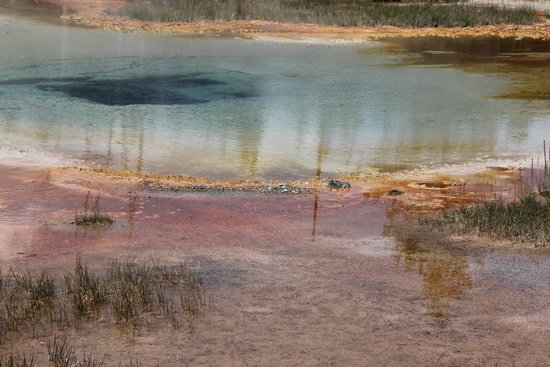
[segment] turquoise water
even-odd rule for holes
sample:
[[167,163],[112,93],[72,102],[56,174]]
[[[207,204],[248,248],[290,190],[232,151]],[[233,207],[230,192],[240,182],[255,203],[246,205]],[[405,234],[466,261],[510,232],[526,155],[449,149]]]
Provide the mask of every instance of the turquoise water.
[[0,147],[40,151],[85,161],[89,164],[166,174],[198,175],[216,178],[275,178],[326,176],[347,172],[392,171],[453,164],[466,164],[490,158],[515,158],[540,150],[542,139],[550,137],[550,106],[548,101],[535,102],[490,98],[507,90],[508,82],[497,74],[485,75],[463,71],[453,67],[401,65],[398,56],[385,51],[376,43],[328,44],[287,43],[220,38],[195,38],[139,33],[119,33],[41,23],[0,15]]

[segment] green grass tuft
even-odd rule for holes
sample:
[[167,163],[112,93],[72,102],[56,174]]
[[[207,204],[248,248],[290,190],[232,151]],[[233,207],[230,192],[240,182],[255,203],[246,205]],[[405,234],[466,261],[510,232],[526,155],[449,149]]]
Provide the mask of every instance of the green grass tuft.
[[173,266],[162,265],[152,262],[144,262],[140,264],[130,261],[124,262],[114,261],[111,266],[109,280],[112,289],[110,302],[115,320],[121,323],[137,324],[144,313],[158,311],[173,323],[174,327],[178,325],[177,314],[177,300],[185,314],[193,316],[200,314],[203,310],[206,303],[201,276],[196,272],[191,272],[183,262]]
[[79,257],[77,257],[73,276],[65,276],[65,282],[67,293],[71,294],[72,306],[73,311],[76,316],[79,317],[90,315],[97,311],[100,305],[104,303],[107,293],[105,284],[100,278],[91,273],[85,265],[83,266]]
[[99,213],[82,213],[77,215],[76,213],[74,223],[77,225],[110,225],[115,221],[111,217],[105,214]]
[[27,326],[31,326],[33,336],[35,331],[35,327],[45,320],[49,318],[53,309],[53,301],[55,297],[55,284],[52,278],[44,273],[37,277],[10,269],[9,275],[2,278],[0,289],[0,317],[3,321],[0,333],[2,337],[9,331],[19,331],[23,329]]
[[90,200],[90,192],[87,193],[86,199],[84,203],[84,211],[81,213],[76,212],[75,217],[73,223],[77,225],[111,225],[114,221],[112,217],[106,214],[101,213],[99,204],[100,200],[100,196],[99,195],[95,198],[92,210],[88,211]]
[[550,240],[550,199],[538,194],[532,194],[514,201],[508,202],[500,200],[487,201],[477,205],[460,208],[456,210],[444,213],[436,219],[428,221],[432,225],[439,228],[448,228],[453,232],[459,234],[475,234],[481,236],[489,236],[495,238],[518,240],[524,242],[531,242],[544,247]]

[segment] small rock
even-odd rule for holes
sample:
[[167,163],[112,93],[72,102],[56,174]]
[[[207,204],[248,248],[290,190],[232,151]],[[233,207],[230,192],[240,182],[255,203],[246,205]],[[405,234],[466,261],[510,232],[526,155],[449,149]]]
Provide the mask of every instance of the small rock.
[[351,187],[350,183],[344,181],[334,180],[329,180],[327,184],[328,187],[334,189],[340,189],[349,188]]
[[403,193],[405,192],[395,189],[391,189],[393,190],[389,190],[386,194],[389,196],[397,196],[405,194]]

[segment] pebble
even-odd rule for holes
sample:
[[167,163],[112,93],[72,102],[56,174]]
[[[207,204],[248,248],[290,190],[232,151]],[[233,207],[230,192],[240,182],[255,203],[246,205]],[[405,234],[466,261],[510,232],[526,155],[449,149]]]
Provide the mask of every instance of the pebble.
[[327,182],[327,186],[330,188],[335,189],[341,189],[350,188],[351,186],[351,184],[347,182],[343,181],[335,180],[330,180]]

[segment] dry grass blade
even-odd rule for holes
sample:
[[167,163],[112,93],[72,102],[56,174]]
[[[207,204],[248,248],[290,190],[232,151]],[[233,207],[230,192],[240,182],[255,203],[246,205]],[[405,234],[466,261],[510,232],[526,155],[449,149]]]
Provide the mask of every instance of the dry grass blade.
[[27,358],[26,354],[21,355],[21,354],[11,352],[5,360],[3,355],[0,355],[0,367],[34,367],[34,354],[32,354]]
[[66,339],[59,341],[55,336],[53,341],[49,341],[47,346],[48,354],[48,359],[54,367],[73,367],[76,363],[75,349],[67,345]]

